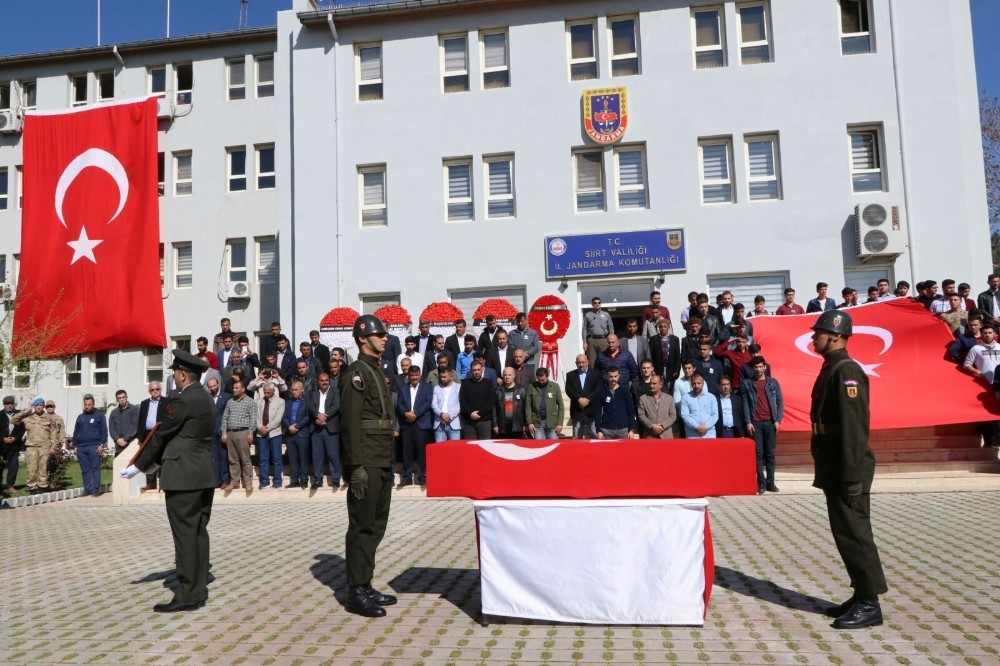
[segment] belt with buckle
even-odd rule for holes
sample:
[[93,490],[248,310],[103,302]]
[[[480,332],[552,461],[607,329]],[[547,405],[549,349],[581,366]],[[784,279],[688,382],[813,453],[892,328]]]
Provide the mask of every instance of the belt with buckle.
[[366,420],[362,420],[359,425],[361,429],[386,430],[393,430],[393,421],[390,419],[368,419]]
[[602,335],[590,335],[589,334],[588,339],[605,339],[609,336],[606,334]]

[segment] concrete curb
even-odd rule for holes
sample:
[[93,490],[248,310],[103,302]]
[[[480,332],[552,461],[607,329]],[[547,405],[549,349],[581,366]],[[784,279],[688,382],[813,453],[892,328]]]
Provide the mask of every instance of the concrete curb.
[[[64,500],[70,499],[82,496],[84,490],[81,486],[77,488],[66,489],[36,494],[15,497],[3,498],[0,502],[0,508],[16,508],[39,505]],[[110,489],[110,484],[102,484],[101,488],[102,492],[108,492]]]

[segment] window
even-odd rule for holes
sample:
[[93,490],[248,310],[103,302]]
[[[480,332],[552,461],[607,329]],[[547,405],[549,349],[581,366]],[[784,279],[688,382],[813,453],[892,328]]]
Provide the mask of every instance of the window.
[[358,101],[373,101],[383,99],[382,62],[382,51],[381,44],[370,44],[357,46],[357,53]]
[[110,367],[110,353],[107,351],[99,351],[94,353],[91,361],[92,381],[92,386],[104,386],[109,384],[110,378],[109,365]]
[[245,191],[247,187],[246,170],[246,150],[243,146],[227,148],[227,153],[228,191],[232,192]]
[[398,293],[389,293],[360,295],[361,314],[373,314],[379,309],[383,307],[392,305],[399,306],[401,303],[400,298],[400,294]]
[[569,43],[570,61],[570,80],[576,80],[597,79],[597,56],[595,36],[596,26],[594,19],[589,21],[567,23],[567,35]]
[[7,81],[0,81],[0,110],[7,110],[11,108],[11,82]]
[[750,201],[769,200],[776,200],[781,198],[780,177],[778,162],[778,140],[776,136],[748,136],[744,138],[746,151],[748,179],[748,193]]
[[[174,349],[179,349],[189,353],[191,353],[191,336],[172,336],[171,341]],[[269,330],[267,334],[271,334]]]
[[743,65],[767,63],[772,61],[769,39],[768,7],[767,3],[755,3],[753,4],[741,5],[737,7],[740,23],[740,58]]
[[868,0],[840,0],[841,30],[841,39],[842,55],[864,54],[873,52],[872,36],[870,29],[870,17]]
[[96,72],[95,75],[97,86],[97,101],[101,102],[113,100],[115,96],[115,79],[114,72],[110,70]]
[[378,226],[387,226],[387,184],[386,168],[385,164],[358,168],[361,209],[361,226],[365,227]]
[[642,146],[618,146],[614,151],[618,194],[618,209],[644,208],[648,206],[647,202],[644,157],[644,150]]
[[191,195],[193,191],[192,168],[192,155],[191,151],[173,152],[174,162],[174,180],[175,196],[182,196]]
[[174,282],[175,288],[191,288],[193,285],[193,255],[191,243],[173,243],[174,257]]
[[7,254],[0,254],[0,282],[6,282],[7,268]]
[[588,150],[574,152],[575,185],[576,211],[581,212],[603,211],[605,207],[604,196],[603,155],[602,150]]
[[247,258],[246,256],[247,244],[245,239],[231,239],[226,241],[226,250],[228,277],[229,281],[246,281],[248,273],[247,270]]
[[727,138],[699,141],[699,149],[701,169],[702,195],[702,204],[734,203],[732,177],[731,139]]
[[256,167],[257,189],[274,189],[276,184],[275,169],[275,154],[273,145],[255,146],[256,158]]
[[31,361],[26,359],[18,359],[14,366],[14,384],[15,388],[29,388],[31,385]]
[[32,110],[36,108],[37,94],[37,86],[36,81],[32,80],[20,82],[22,108],[25,110]]
[[640,74],[639,60],[638,21],[636,17],[620,17],[618,18],[609,18],[611,38],[611,70],[614,77]]
[[443,62],[443,89],[445,93],[469,91],[467,39],[465,35],[441,37],[441,46]]
[[158,152],[157,157],[157,171],[158,195],[162,197],[165,193],[165,152]]
[[721,8],[705,8],[693,11],[692,17],[695,45],[695,67],[699,69],[724,67],[726,63],[724,42],[725,38],[725,32]]
[[74,107],[84,105],[88,102],[88,79],[87,74],[75,74],[69,76],[70,86],[70,104]]
[[259,98],[270,97],[274,97],[274,60],[273,55],[263,55],[255,57],[256,75],[256,96]]
[[192,103],[193,97],[193,67],[192,63],[176,64],[174,68],[175,74],[176,105],[188,105]]
[[[164,374],[163,370],[164,360],[164,349],[156,347],[147,347],[144,351],[145,363],[145,382],[162,382]],[[188,338],[188,344],[190,344],[190,338]]]
[[471,159],[445,161],[447,216],[448,221],[474,220],[474,209],[472,183]]
[[484,157],[487,209],[487,218],[497,218],[514,217],[516,212],[515,206],[513,174],[514,170],[514,162],[512,154],[499,156]]
[[278,272],[278,259],[276,237],[270,237],[256,238],[256,279],[259,284],[272,284],[277,282]]
[[509,64],[508,60],[507,31],[481,32],[483,72],[483,89],[505,88],[510,86]]
[[82,354],[76,354],[64,360],[64,387],[78,387],[82,385]]
[[149,88],[149,93],[153,95],[164,96],[166,89],[166,69],[163,65],[147,68],[147,76]]
[[20,210],[23,206],[23,173],[21,164],[20,165],[15,166],[16,194],[17,194],[16,208]]
[[231,101],[244,100],[246,95],[245,57],[231,59],[226,61],[227,67],[227,99]]
[[0,211],[9,209],[9,172],[7,168],[0,168]]
[[849,128],[849,145],[851,165],[852,189],[855,193],[878,191],[884,191],[883,165],[880,132],[879,128]]
[[159,243],[158,249],[159,259],[159,269],[161,284],[161,289],[165,287],[166,268],[165,261],[164,243]]

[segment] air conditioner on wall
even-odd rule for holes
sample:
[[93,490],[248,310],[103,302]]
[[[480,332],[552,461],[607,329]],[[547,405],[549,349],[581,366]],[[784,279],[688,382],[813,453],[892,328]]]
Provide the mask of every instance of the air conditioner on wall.
[[872,202],[858,204],[855,208],[856,256],[865,261],[878,257],[895,257],[906,251],[906,227],[904,210],[900,204],[888,204]]
[[244,299],[248,300],[250,297],[250,292],[249,283],[246,281],[230,281],[228,284],[228,299]]
[[157,118],[162,119],[172,119],[174,116],[174,110],[170,100],[165,97],[159,97],[157,100]]
[[22,132],[22,120],[16,111],[10,110],[0,110],[0,133],[10,134]]

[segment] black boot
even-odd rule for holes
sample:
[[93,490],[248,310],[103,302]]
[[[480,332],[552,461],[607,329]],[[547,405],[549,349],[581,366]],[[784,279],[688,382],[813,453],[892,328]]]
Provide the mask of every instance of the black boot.
[[823,614],[828,617],[837,618],[846,613],[855,602],[855,598],[853,596],[846,601],[838,605],[828,607],[823,610]]
[[344,605],[346,610],[353,613],[367,617],[374,618],[386,616],[386,611],[370,596],[369,587],[364,585],[360,585],[351,588],[349,595]]
[[873,626],[879,626],[883,624],[883,618],[880,606],[877,599],[873,600],[857,599],[847,612],[836,619],[831,626],[837,629],[858,629]]
[[374,602],[380,606],[386,606],[395,605],[397,602],[397,598],[393,595],[384,594],[374,588],[369,584],[367,587],[368,595]]

